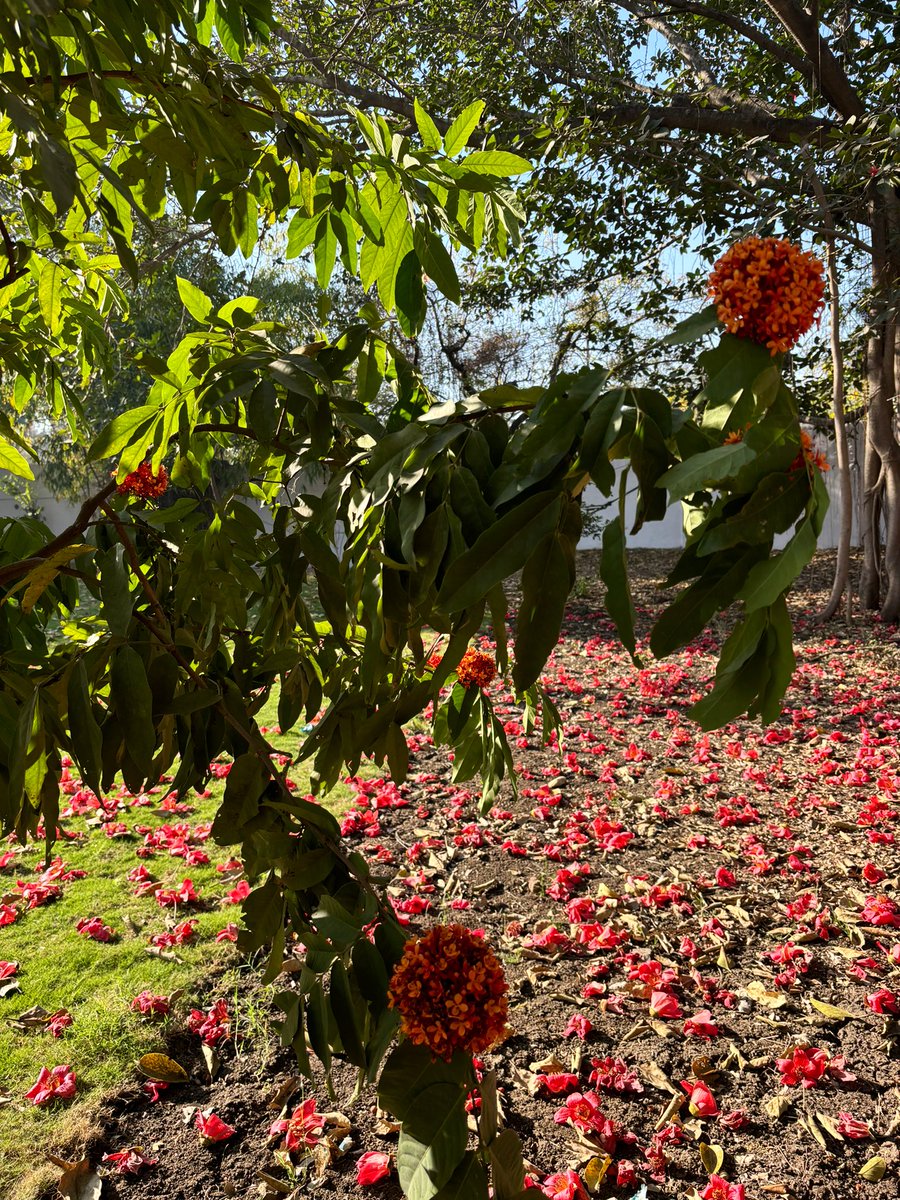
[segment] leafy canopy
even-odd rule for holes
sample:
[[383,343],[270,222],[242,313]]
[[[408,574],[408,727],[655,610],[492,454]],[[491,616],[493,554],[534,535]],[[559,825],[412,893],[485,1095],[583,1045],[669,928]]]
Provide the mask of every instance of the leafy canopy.
[[[289,256],[309,253],[323,289],[339,259],[371,295],[357,318],[335,338],[294,347],[251,295],[217,304],[187,278],[178,284],[189,330],[167,358],[141,353],[147,391],[93,440],[89,456],[121,480],[139,468],[157,478],[165,463],[183,495],[166,508],[119,491],[113,479],[85,502],[76,522],[56,537],[36,520],[5,521],[0,530],[0,819],[4,831],[55,837],[62,754],[71,754],[88,786],[102,794],[120,774],[136,793],[172,767],[178,792],[203,786],[218,755],[234,758],[212,834],[220,844],[238,846],[254,888],[243,905],[246,948],[270,947],[268,979],[279,973],[290,928],[308,948],[298,990],[282,993],[283,1037],[308,1069],[307,1041],[327,1069],[338,1052],[374,1081],[397,1026],[384,989],[405,938],[366,862],[342,842],[335,818],[310,798],[293,795],[254,718],[277,687],[281,729],[310,725],[299,746],[322,790],[370,754],[401,781],[407,769],[406,722],[430,710],[436,741],[455,748],[454,779],[481,777],[484,805],[491,805],[512,758],[489,695],[454,679],[462,655],[489,615],[499,666],[548,735],[556,716],[538,681],[557,639],[574,574],[582,489],[590,479],[608,496],[617,484],[611,461],[627,457],[639,484],[638,524],[661,517],[672,497],[689,504],[691,534],[671,580],[688,584],[652,631],[652,652],[672,652],[736,599],[743,608],[720,661],[716,687],[693,711],[708,726],[748,711],[773,720],[794,665],[784,592],[814,549],[826,501],[819,476],[802,455],[795,400],[766,349],[727,334],[698,360],[709,382],[690,411],[675,411],[659,391],[618,381],[596,366],[542,388],[497,388],[454,403],[437,403],[391,337],[383,315],[392,310],[410,335],[421,326],[428,288],[458,296],[458,258],[482,248],[501,256],[518,243],[522,213],[508,180],[530,167],[478,129],[483,105],[473,102],[440,130],[419,105],[409,126],[351,109],[343,135],[294,108],[257,64],[274,23],[265,3],[0,0],[3,277],[0,281],[1,378],[16,413],[39,387],[80,437],[80,387],[104,367],[107,319],[128,310],[127,278],[140,278],[135,227],[168,213],[213,226],[222,254],[253,252],[263,228],[284,222]],[[516,1195],[523,1177],[514,1135],[486,1127],[480,1159],[466,1151],[462,1090],[471,1064],[453,1063],[446,1079],[401,1045],[395,1092],[441,1091],[441,1106],[419,1105],[404,1123],[402,1178],[414,1200],[428,1200],[445,1183],[485,1194],[488,1161],[498,1195]],[[611,612],[629,649],[637,654],[621,509],[604,533],[602,566]],[[209,470],[216,451],[243,444],[246,475],[213,490]],[[7,417],[3,465],[27,473],[30,444]],[[505,579],[522,572],[513,648],[507,647]],[[673,335],[688,342],[714,324],[709,312]],[[76,620],[85,593],[100,605],[95,623]],[[772,558],[773,537],[794,529],[786,551]]]

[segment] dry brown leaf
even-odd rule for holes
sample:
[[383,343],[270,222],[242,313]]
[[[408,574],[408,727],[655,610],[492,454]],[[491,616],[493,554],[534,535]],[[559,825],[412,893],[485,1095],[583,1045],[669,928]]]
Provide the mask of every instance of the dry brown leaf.
[[542,1060],[529,1063],[529,1070],[536,1073],[555,1074],[565,1072],[565,1065],[553,1053]]
[[72,1163],[61,1160],[51,1155],[47,1157],[57,1166],[64,1170],[57,1184],[60,1195],[66,1200],[99,1200],[103,1189],[103,1180],[91,1167],[87,1157]]
[[276,1088],[267,1102],[267,1108],[279,1112],[302,1085],[303,1081],[300,1076],[289,1076],[280,1084]]
[[699,1145],[699,1154],[704,1168],[710,1175],[719,1173],[724,1162],[725,1156],[725,1151],[720,1145],[701,1142]]
[[774,1119],[779,1119],[789,1111],[793,1104],[793,1097],[784,1095],[776,1095],[769,1098],[765,1103],[764,1107],[766,1114]]
[[639,1063],[639,1071],[643,1079],[652,1086],[660,1090],[668,1092],[673,1095],[682,1096],[682,1092],[674,1086],[665,1073],[656,1062]]
[[807,1130],[820,1147],[824,1150],[828,1151],[828,1145],[822,1132],[816,1122],[805,1116],[798,1117],[798,1125]]
[[745,995],[761,1006],[773,1010],[784,1006],[787,1002],[788,998],[784,993],[773,991],[767,988],[763,982],[753,980],[739,993]]
[[158,1053],[147,1053],[139,1060],[138,1067],[142,1074],[151,1080],[169,1083],[183,1083],[189,1081],[189,1076],[186,1070],[177,1062],[164,1054]]
[[265,1184],[270,1193],[276,1193],[286,1195],[290,1194],[293,1190],[293,1186],[273,1176],[262,1170],[258,1170],[256,1177]]
[[686,1099],[686,1095],[677,1096],[676,1094],[671,1100],[659,1117],[654,1127],[656,1131],[659,1131],[675,1119]]
[[860,1176],[864,1179],[871,1182],[876,1182],[882,1179],[887,1169],[887,1162],[883,1157],[876,1155],[868,1160],[859,1171]]
[[838,1130],[836,1123],[832,1117],[821,1112],[817,1112],[816,1117],[818,1121],[825,1130],[829,1134],[838,1141],[844,1141],[843,1135]]
[[830,1020],[839,1021],[841,1020],[852,1019],[852,1014],[844,1009],[819,1000],[810,996],[810,1004],[815,1010]]
[[200,1046],[205,1065],[211,1082],[215,1079],[221,1065],[221,1061],[217,1053],[213,1047],[204,1043]]
[[606,1154],[602,1156],[595,1156],[588,1161],[582,1172],[584,1182],[590,1194],[596,1193],[606,1174],[613,1160],[610,1155]]

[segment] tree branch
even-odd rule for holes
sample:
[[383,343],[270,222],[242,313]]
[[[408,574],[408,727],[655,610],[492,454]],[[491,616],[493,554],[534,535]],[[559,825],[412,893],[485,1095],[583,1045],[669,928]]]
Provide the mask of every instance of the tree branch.
[[117,485],[115,481],[110,481],[100,492],[85,500],[74,522],[34,555],[28,559],[7,564],[0,568],[0,584],[19,577],[54,554],[58,550],[74,543],[85,531],[90,523],[96,509],[102,506],[108,498],[115,492]]
[[765,138],[780,144],[812,143],[822,145],[837,125],[828,119],[815,117],[796,117],[786,118],[768,115],[757,110],[718,110],[679,100],[667,106],[626,103],[600,109],[593,115],[595,123],[618,127],[635,125],[645,121],[659,129],[725,136],[740,134],[750,137]]
[[730,28],[774,58],[797,71],[809,85],[815,82],[815,73],[811,63],[807,59],[775,41],[748,22],[728,11],[719,10],[702,3],[696,3],[691,0],[668,0],[666,8],[703,17]]
[[686,65],[709,100],[717,107],[752,107],[771,112],[771,107],[754,98],[740,95],[721,86],[708,62],[696,47],[680,36],[670,23],[629,0],[620,0],[622,7],[652,29],[661,34]]
[[3,250],[9,264],[8,268],[0,277],[0,288],[14,282],[25,274],[27,270],[24,266],[16,267],[16,245],[1,214],[0,216],[0,239],[3,245]]
[[845,118],[860,117],[865,114],[865,107],[850,82],[843,68],[820,32],[817,21],[793,0],[765,0],[766,5],[775,15],[806,56],[813,72],[815,81],[825,99]]

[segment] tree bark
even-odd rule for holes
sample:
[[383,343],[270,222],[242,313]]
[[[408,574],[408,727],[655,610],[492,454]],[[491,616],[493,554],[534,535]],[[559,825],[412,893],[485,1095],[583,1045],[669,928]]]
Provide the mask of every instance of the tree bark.
[[[834,578],[830,598],[816,619],[824,622],[833,617],[840,607],[841,599],[846,590],[848,597],[848,617],[852,602],[852,590],[849,585],[849,573],[853,518],[853,491],[850,470],[848,441],[844,405],[844,366],[840,335],[840,312],[839,287],[834,238],[834,228],[830,211],[825,204],[822,211],[826,229],[826,251],[830,312],[830,346],[832,363],[834,428],[841,511],[841,516]],[[814,184],[821,193],[821,183],[814,175]]]

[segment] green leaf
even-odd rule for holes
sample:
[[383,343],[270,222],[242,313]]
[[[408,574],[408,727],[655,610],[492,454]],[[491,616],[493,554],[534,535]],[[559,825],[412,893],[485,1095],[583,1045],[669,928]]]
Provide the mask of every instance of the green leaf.
[[363,937],[354,944],[351,951],[351,958],[356,979],[362,995],[377,1012],[386,1007],[389,979],[384,959],[377,949],[367,938]]
[[17,476],[30,480],[34,480],[35,476],[28,462],[20,452],[4,438],[0,437],[0,470],[6,470]]
[[55,262],[45,261],[41,266],[38,289],[38,300],[41,313],[51,336],[55,337],[59,333],[62,323],[62,297],[65,274],[62,268]]
[[207,323],[213,310],[212,301],[206,296],[202,290],[189,280],[176,275],[177,291],[186,310],[201,324]]
[[788,544],[780,554],[754,567],[738,595],[745,603],[746,611],[751,612],[769,605],[791,585],[811,559],[817,547],[816,534],[811,520],[807,519],[800,526]]
[[414,98],[414,114],[418,130],[424,146],[428,149],[434,151],[439,151],[442,145],[441,136],[434,122],[422,106],[417,98]]
[[129,571],[124,559],[124,553],[121,545],[109,549],[105,554],[96,556],[100,576],[101,608],[100,615],[107,625],[111,634],[117,637],[126,637],[130,627],[133,611],[133,599],[130,586]]
[[656,657],[662,658],[685,645],[701,632],[712,617],[729,606],[733,602],[751,570],[766,552],[761,546],[743,550],[739,548],[721,552],[710,558],[701,576],[678,596],[663,612],[656,622],[650,636],[651,650]]
[[714,525],[698,541],[698,554],[704,556],[740,543],[756,544],[770,542],[775,533],[782,532],[794,523],[809,499],[809,485],[805,472],[797,471],[790,474],[776,473],[765,477],[740,510],[725,521]]
[[336,259],[337,247],[337,237],[329,213],[326,213],[318,223],[315,234],[314,255],[314,261],[317,281],[320,288],[325,292],[332,276]]
[[236,757],[227,778],[222,804],[213,823],[212,836],[219,845],[231,845],[243,840],[243,827],[258,815],[262,795],[268,780],[267,773],[255,754],[248,752]]
[[162,413],[158,405],[141,405],[130,409],[114,418],[98,436],[89,449],[88,460],[92,462],[115,455],[125,447],[137,442],[146,433]]
[[101,795],[102,752],[102,734],[92,709],[84,660],[79,658],[70,673],[67,688],[68,720],[73,755],[87,784],[96,795]]
[[671,500],[681,499],[700,490],[715,486],[733,476],[744,466],[756,457],[755,452],[743,442],[731,443],[694,455],[666,471],[658,480],[658,486],[667,488]]
[[746,390],[752,391],[763,384],[771,382],[777,383],[780,377],[778,367],[765,347],[748,340],[726,333],[722,337],[718,346],[698,356],[698,363],[708,376],[708,382],[696,402],[705,409],[703,424],[712,428],[723,428],[734,405]]
[[485,101],[476,101],[468,106],[452,123],[444,138],[444,150],[448,157],[453,157],[466,146],[481,117],[485,107]]
[[399,265],[394,285],[394,294],[398,320],[402,330],[409,337],[413,337],[421,329],[426,313],[426,297],[422,273],[422,267],[415,250],[410,250],[403,258]]
[[379,1103],[398,1120],[405,1121],[411,1110],[419,1105],[418,1097],[425,1088],[438,1083],[454,1085],[458,1094],[462,1096],[469,1076],[470,1060],[463,1052],[459,1052],[448,1062],[440,1059],[433,1060],[430,1051],[425,1047],[403,1040],[393,1051],[385,1064],[378,1082]]
[[338,957],[333,964],[330,977],[329,999],[345,1054],[351,1063],[363,1068],[367,1066],[366,1052],[362,1039],[362,1034],[346,968],[342,960]]
[[441,238],[432,230],[425,230],[421,235],[418,230],[424,227],[417,227],[415,240],[417,252],[424,272],[436,285],[447,299],[454,303],[460,303],[461,298],[460,287],[457,272],[451,256]]
[[692,315],[679,323],[671,333],[662,339],[660,344],[666,346],[680,345],[698,340],[707,334],[721,329],[716,304],[710,304],[699,312]]
[[521,1142],[517,1134],[511,1129],[504,1129],[492,1142],[489,1149],[491,1164],[491,1179],[496,1200],[515,1200],[523,1190],[525,1175]]
[[312,921],[317,931],[327,938],[336,946],[349,946],[359,937],[365,921],[358,919],[352,914],[337,900],[332,896],[325,894],[320,897],[319,906],[312,915]]
[[605,602],[607,610],[616,627],[620,640],[636,662],[635,613],[628,580],[624,531],[621,517],[617,516],[603,529],[600,568],[600,576],[606,588]]
[[467,1150],[447,1184],[437,1194],[434,1200],[488,1200],[489,1195],[487,1174],[483,1165],[475,1151]]
[[537,545],[524,566],[521,582],[522,599],[517,613],[513,678],[516,690],[521,693],[535,682],[558,640],[567,601],[573,582],[571,550],[567,551],[559,534],[555,532],[545,536]]
[[315,241],[316,233],[320,220],[319,214],[309,216],[301,211],[297,211],[292,218],[288,226],[287,241],[285,257],[291,259],[297,257]]
[[397,1151],[397,1164],[399,1180],[407,1200],[432,1200],[449,1181],[464,1157],[467,1138],[467,1125],[463,1102],[463,1092],[453,1084],[435,1083],[424,1089],[418,1096],[418,1101],[402,1125]]
[[156,746],[156,733],[152,715],[152,695],[142,658],[132,646],[126,645],[116,650],[113,656],[110,672],[110,690],[118,720],[122,728],[128,753],[141,774],[147,778]]
[[458,163],[460,167],[479,174],[502,177],[507,177],[527,173],[533,169],[533,164],[521,156],[505,151],[493,150],[473,151]]
[[456,612],[469,607],[484,597],[495,586],[523,567],[536,541],[557,527],[564,499],[559,493],[541,492],[520,502],[479,536],[473,546],[455,560],[447,571],[437,597],[437,606],[446,612]]

